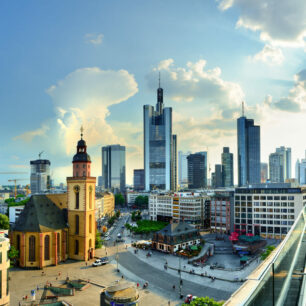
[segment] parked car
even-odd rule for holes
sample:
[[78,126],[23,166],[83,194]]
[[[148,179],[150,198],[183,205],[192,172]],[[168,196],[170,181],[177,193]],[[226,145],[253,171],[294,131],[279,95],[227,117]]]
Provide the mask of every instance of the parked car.
[[92,265],[93,267],[97,267],[102,265],[103,264],[101,260],[99,259],[97,259]]
[[108,235],[105,239],[105,241],[109,241],[110,239],[110,237]]
[[100,258],[100,259],[103,265],[108,263],[109,261],[108,257],[104,257]]

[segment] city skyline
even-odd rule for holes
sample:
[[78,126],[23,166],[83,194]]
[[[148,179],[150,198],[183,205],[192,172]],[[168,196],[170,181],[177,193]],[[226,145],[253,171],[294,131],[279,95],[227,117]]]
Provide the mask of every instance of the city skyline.
[[[75,0],[74,16],[69,16],[72,1],[43,4],[33,1],[22,4],[13,1],[0,4],[0,34],[6,47],[1,52],[3,60],[2,66],[0,99],[4,115],[1,122],[2,139],[6,145],[1,149],[0,171],[28,171],[27,177],[30,181],[29,161],[35,159],[39,152],[44,151],[43,158],[51,161],[51,175],[56,184],[65,181],[65,174],[71,172],[69,156],[78,139],[80,124],[84,125],[87,142],[91,152],[94,166],[92,174],[99,177],[101,168],[100,147],[114,143],[119,143],[127,147],[127,183],[131,184],[133,180],[133,169],[143,168],[142,139],[142,105],[154,103],[159,71],[167,105],[173,108],[173,133],[178,136],[177,150],[197,152],[208,150],[208,163],[212,167],[217,164],[223,146],[227,146],[234,155],[234,183],[237,184],[237,149],[235,123],[240,114],[241,100],[246,101],[246,116],[261,126],[261,162],[268,162],[269,155],[275,148],[283,145],[292,148],[292,163],[304,156],[305,145],[297,139],[303,139],[305,103],[305,34],[305,25],[297,22],[293,27],[282,14],[287,8],[282,0],[273,15],[279,17],[270,24],[268,18],[272,6],[261,6],[257,3],[246,5],[241,1],[223,1],[207,3],[200,1],[189,3],[182,1],[122,2],[119,10],[117,4],[94,1],[90,6]],[[298,9],[293,10],[294,20],[304,20],[304,3],[297,1]],[[6,185],[13,175],[1,175],[0,184]]]

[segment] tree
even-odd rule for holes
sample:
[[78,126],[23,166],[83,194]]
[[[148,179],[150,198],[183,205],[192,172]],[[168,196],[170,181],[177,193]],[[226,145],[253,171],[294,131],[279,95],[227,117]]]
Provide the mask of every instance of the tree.
[[100,236],[100,233],[97,232],[96,235],[95,244],[95,248],[98,249],[102,247],[103,243],[103,242]]
[[119,218],[121,213],[120,210],[118,210],[115,215],[117,219]]
[[125,200],[122,194],[120,193],[119,193],[115,195],[115,206],[123,206],[125,204]]
[[5,230],[9,229],[9,220],[8,216],[4,215],[5,214],[0,214],[0,229],[5,229]]
[[11,247],[8,254],[10,260],[13,261],[14,265],[16,265],[16,261],[19,257],[19,251],[13,246],[11,246]]
[[224,302],[218,302],[213,299],[214,298],[204,297],[200,297],[195,299],[189,304],[185,304],[185,303],[181,306],[188,306],[186,305],[197,306],[220,306],[224,304]]

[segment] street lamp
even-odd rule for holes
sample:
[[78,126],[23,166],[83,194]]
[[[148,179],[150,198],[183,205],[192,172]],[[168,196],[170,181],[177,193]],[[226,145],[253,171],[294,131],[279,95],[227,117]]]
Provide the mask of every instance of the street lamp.
[[180,278],[179,287],[179,294],[181,300],[183,296],[182,293],[182,286],[183,282],[181,276],[181,256],[179,253],[179,274]]
[[117,268],[117,272],[121,272],[120,271],[118,267],[118,256],[119,258],[118,253],[118,243],[117,245],[117,250],[116,254]]

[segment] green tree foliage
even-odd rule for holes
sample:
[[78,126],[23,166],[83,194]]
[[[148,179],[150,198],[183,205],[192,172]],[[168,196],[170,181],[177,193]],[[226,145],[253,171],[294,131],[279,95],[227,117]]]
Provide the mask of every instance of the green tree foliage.
[[125,200],[124,196],[120,193],[119,193],[115,195],[115,206],[123,206],[125,204]]
[[115,215],[117,219],[118,218],[119,218],[121,213],[119,209],[118,212],[117,210]]
[[[28,202],[30,198],[27,198],[18,202],[15,201],[15,198],[8,198],[10,199],[6,199],[5,202],[6,203],[8,204],[8,207],[16,206],[20,206],[24,205]],[[18,195],[17,198],[21,196],[19,195]]]
[[148,207],[148,196],[143,196],[139,195],[141,196],[137,196],[135,200],[135,204],[140,210],[140,208],[143,209],[147,209]]
[[268,257],[275,248],[275,246],[268,246],[265,251],[261,254],[261,259],[264,260]]
[[186,305],[197,306],[220,306],[224,304],[224,302],[218,302],[213,299],[214,298],[204,297],[199,297],[195,299],[189,304],[182,304],[182,306],[188,306]]
[[0,229],[5,229],[5,230],[9,229],[9,220],[8,216],[4,215],[5,214],[0,214]]
[[99,232],[97,232],[96,235],[95,244],[95,248],[97,249],[101,248],[103,244],[103,240],[102,240]]
[[15,265],[16,265],[16,261],[19,257],[19,251],[13,246],[11,246],[11,247],[8,254],[9,258],[13,263]]
[[142,219],[141,212],[142,211],[136,210],[138,211],[133,211],[131,217],[132,221],[138,221]]
[[136,234],[147,234],[151,232],[155,232],[160,230],[164,228],[167,224],[166,222],[157,221],[145,220],[140,220],[138,221],[137,222],[137,226],[132,226],[129,224],[125,224],[125,227]]

